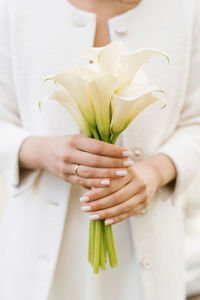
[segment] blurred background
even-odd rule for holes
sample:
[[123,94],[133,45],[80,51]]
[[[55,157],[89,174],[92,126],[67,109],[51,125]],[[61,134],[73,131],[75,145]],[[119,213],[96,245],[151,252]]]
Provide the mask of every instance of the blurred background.
[[[183,211],[185,234],[185,276],[187,295],[188,299],[193,300],[200,300],[200,172],[196,177],[196,178],[189,187],[184,195],[183,206]],[[4,176],[0,174],[0,226],[6,202],[9,198],[9,194],[6,187],[6,182]],[[173,300],[172,298],[168,300]]]

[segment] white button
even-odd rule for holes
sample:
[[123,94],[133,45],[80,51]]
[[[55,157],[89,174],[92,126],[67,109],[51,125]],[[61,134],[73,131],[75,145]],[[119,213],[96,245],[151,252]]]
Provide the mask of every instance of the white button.
[[141,210],[137,215],[142,216],[147,214],[147,208],[145,208]]
[[145,270],[150,269],[151,269],[152,265],[152,263],[150,259],[146,257],[144,257],[141,262],[141,264],[142,268],[147,269]]
[[135,160],[140,160],[142,158],[143,154],[143,152],[141,148],[134,148],[133,150],[132,148],[133,158]]
[[115,32],[120,35],[125,35],[127,31],[127,30],[126,26],[125,26],[121,24],[121,25],[116,26],[115,28]]

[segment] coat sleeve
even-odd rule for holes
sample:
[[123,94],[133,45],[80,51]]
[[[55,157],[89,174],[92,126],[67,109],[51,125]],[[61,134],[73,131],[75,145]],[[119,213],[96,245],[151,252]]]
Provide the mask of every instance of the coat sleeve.
[[24,129],[21,124],[19,112],[15,95],[15,89],[12,74],[12,63],[11,59],[10,48],[9,27],[7,5],[7,1],[1,0],[0,3],[0,171],[5,174],[10,185],[16,186],[19,185],[20,180],[19,176],[19,172],[18,155],[20,147],[22,143],[31,133]]
[[177,176],[172,194],[172,201],[174,202],[177,197],[182,193],[196,175],[200,169],[200,12],[200,8],[199,1],[196,1],[196,13],[197,15],[194,23],[191,53],[189,74],[188,77],[188,81],[187,92],[186,92],[184,105],[175,131],[169,140],[156,151],[158,153],[165,153],[173,162],[177,171]]

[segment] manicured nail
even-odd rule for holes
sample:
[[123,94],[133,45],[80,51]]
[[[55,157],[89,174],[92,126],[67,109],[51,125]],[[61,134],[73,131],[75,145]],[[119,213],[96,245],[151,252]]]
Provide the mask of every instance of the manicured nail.
[[122,154],[124,157],[131,157],[132,156],[132,152],[130,151],[123,151]]
[[97,220],[101,217],[100,216],[96,214],[97,215],[90,215],[89,219],[90,217],[90,220]]
[[133,161],[129,160],[125,160],[127,161],[124,161],[123,165],[124,163],[124,166],[132,166],[133,165]]
[[89,201],[89,197],[87,195],[86,197],[82,197],[80,198],[80,202],[84,202]]
[[81,209],[81,211],[86,212],[91,211],[91,206],[82,206]]
[[117,172],[116,170],[116,175],[119,176],[126,176],[127,175],[127,171],[125,170],[118,170]]
[[112,220],[105,220],[104,224],[105,222],[105,225],[110,225],[114,223],[114,221]]
[[101,180],[101,184],[104,185],[109,185],[110,184],[110,180]]

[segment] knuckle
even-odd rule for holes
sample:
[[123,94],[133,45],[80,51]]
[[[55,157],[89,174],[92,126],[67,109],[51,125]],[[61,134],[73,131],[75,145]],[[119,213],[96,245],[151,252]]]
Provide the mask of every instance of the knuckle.
[[82,185],[86,184],[84,180],[80,177],[79,178],[78,176],[76,180],[77,184]]
[[84,168],[82,171],[84,177],[91,177],[92,175],[92,171],[88,168]]
[[144,201],[142,206],[143,208],[147,208],[148,204],[148,203],[147,199],[146,201]]
[[72,155],[71,156],[71,151],[67,150],[69,151],[67,151],[63,153],[62,152],[61,159],[61,160],[65,162],[70,161],[71,161]]
[[122,167],[120,166],[124,164],[120,161],[122,160],[117,159],[113,159],[112,163],[113,167],[117,168],[118,167]]
[[130,217],[134,215],[134,211],[129,211],[128,213],[128,217]]
[[93,147],[93,149],[94,153],[98,154],[102,153],[103,149],[103,145],[99,142],[95,141]]
[[97,166],[101,165],[102,161],[102,159],[98,156],[93,159],[93,163],[96,167]]
[[124,204],[124,207],[126,211],[130,211],[132,208],[132,204],[128,202]]
[[145,191],[147,186],[146,187],[146,183],[142,180],[140,180],[139,185],[140,189]]

